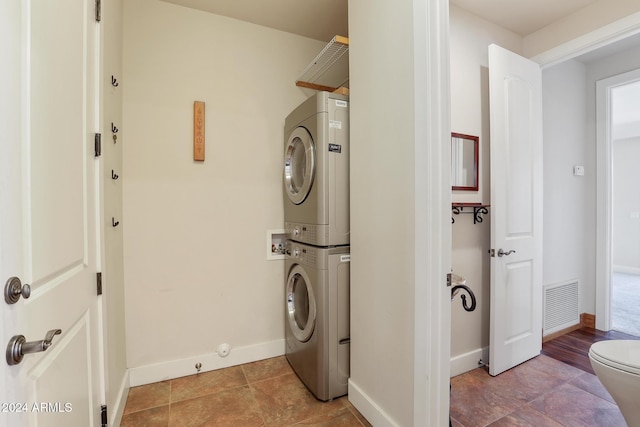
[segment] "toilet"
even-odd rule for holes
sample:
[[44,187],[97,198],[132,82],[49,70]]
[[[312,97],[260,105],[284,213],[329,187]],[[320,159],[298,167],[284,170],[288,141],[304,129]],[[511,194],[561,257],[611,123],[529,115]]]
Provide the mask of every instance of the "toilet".
[[594,343],[589,350],[589,358],[594,371],[603,385],[611,395],[617,404],[628,425],[632,427],[640,426],[640,340],[610,340]]

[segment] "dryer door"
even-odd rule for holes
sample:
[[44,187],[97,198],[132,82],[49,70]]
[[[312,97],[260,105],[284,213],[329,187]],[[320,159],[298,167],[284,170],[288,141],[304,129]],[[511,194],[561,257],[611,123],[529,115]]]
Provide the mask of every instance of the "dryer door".
[[308,276],[303,268],[299,265],[295,265],[290,272],[288,277],[286,291],[288,324],[293,334],[299,341],[304,342],[308,341],[311,337],[315,328],[316,314],[316,305],[313,290]]
[[296,205],[300,204],[306,199],[313,184],[315,173],[315,148],[313,140],[307,129],[303,127],[297,127],[291,134],[285,148],[284,182],[285,190],[290,200]]

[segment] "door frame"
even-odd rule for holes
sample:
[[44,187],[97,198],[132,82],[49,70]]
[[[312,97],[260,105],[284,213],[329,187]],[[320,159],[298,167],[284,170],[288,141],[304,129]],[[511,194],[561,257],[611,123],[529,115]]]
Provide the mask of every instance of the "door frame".
[[[610,215],[611,209],[611,183],[610,170],[603,171],[602,167],[611,159],[610,146],[604,148],[599,135],[603,125],[599,125],[596,138],[597,149],[596,156],[597,168],[596,177],[597,183],[596,196],[597,200],[607,200],[605,207],[602,202],[597,204],[596,245],[596,266],[595,301],[596,328],[605,331],[610,330],[610,295],[611,261],[610,253],[611,245]],[[620,19],[555,47],[530,58],[540,64],[542,70],[631,37],[640,34],[640,13],[636,13]],[[598,101],[595,108],[600,108]],[[603,157],[610,156],[608,160]],[[608,151],[602,150],[608,147]]]
[[596,328],[608,332],[611,328],[612,240],[612,223],[613,207],[612,203],[613,181],[612,152],[613,148],[611,134],[611,91],[616,87],[640,81],[640,68],[596,81],[596,122],[597,126],[596,137],[597,178],[596,195],[597,204],[596,267]]

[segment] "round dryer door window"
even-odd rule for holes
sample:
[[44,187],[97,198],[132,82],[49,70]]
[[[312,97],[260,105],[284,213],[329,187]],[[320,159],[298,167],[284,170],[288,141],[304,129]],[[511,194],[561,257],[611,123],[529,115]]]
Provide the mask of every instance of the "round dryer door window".
[[308,276],[304,270],[300,265],[296,265],[291,271],[287,283],[286,295],[287,301],[287,315],[289,326],[294,335],[299,341],[304,342],[308,341],[311,337],[315,328],[316,314],[316,306],[314,294]]
[[312,187],[315,173],[315,150],[312,137],[305,127],[297,127],[291,134],[285,148],[285,159],[284,173],[285,189],[290,200],[295,204],[301,204],[307,197]]

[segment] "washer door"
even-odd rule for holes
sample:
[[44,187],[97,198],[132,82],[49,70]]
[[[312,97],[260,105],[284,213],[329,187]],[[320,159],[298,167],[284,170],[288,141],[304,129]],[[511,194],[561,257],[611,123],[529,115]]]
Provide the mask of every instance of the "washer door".
[[316,314],[316,306],[314,294],[308,276],[304,270],[300,265],[295,265],[289,274],[286,290],[287,308],[287,315],[289,326],[296,339],[302,342],[308,341],[311,337],[315,328]]
[[312,137],[305,127],[297,127],[291,134],[286,145],[285,150],[284,183],[286,192],[290,200],[297,205],[302,203],[308,195],[312,186],[315,174],[315,148]]

